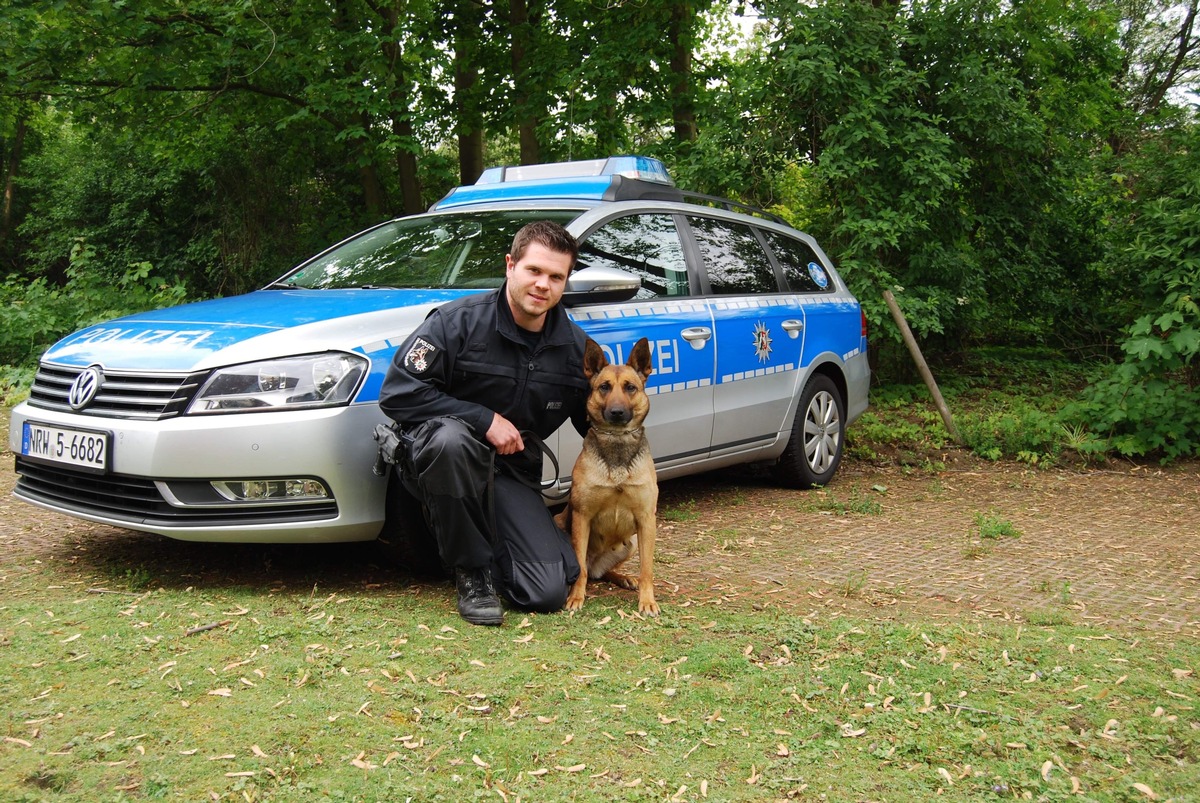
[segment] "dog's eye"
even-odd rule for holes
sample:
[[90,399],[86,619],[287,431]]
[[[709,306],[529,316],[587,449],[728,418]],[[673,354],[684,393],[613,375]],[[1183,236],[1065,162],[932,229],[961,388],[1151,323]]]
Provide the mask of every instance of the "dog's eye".
[[634,394],[637,390],[637,386],[633,383],[625,383],[624,388],[625,393],[630,394]]
[[610,393],[612,389],[612,384],[609,382],[602,382],[598,387],[599,391],[605,394]]

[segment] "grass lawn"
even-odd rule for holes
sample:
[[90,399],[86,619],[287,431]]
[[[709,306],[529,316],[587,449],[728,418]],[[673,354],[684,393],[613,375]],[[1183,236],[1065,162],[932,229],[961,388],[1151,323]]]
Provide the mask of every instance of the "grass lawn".
[[768,606],[666,605],[660,619],[639,619],[631,596],[594,598],[580,615],[509,615],[503,628],[474,628],[457,619],[449,585],[365,584],[359,589],[157,587],[144,576],[84,577],[68,563],[32,561],[0,570],[0,709],[0,798],[8,801],[85,800],[642,800],[1194,800],[1200,784],[1199,644],[1159,635],[972,621],[893,622],[843,616],[804,618]]

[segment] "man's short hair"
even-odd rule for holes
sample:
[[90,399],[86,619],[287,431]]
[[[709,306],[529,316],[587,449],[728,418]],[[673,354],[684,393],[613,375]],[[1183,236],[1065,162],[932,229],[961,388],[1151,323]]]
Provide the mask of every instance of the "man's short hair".
[[523,226],[515,235],[510,252],[513,263],[519,261],[527,247],[533,243],[537,243],[552,251],[570,254],[572,268],[578,255],[578,242],[561,224],[547,220],[538,220]]

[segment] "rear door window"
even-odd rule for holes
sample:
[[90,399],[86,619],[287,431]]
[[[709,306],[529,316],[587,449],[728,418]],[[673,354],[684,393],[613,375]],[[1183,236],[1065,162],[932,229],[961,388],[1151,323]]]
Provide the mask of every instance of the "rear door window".
[[780,288],[774,269],[754,230],[747,225],[700,217],[688,217],[702,257],[711,293],[715,295],[747,295],[779,292]]

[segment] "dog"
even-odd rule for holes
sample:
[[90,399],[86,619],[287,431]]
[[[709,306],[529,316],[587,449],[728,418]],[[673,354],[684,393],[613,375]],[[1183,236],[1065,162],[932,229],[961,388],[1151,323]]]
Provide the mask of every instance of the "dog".
[[[653,616],[660,614],[653,587],[653,555],[655,543],[658,490],[655,468],[643,425],[651,404],[645,392],[645,382],[652,372],[650,350],[646,337],[636,343],[625,366],[610,364],[599,344],[587,339],[583,367],[590,386],[586,409],[591,426],[572,472],[572,485],[567,507],[555,520],[569,534],[581,570],[567,597],[566,610],[577,611],[583,607],[588,579],[602,579],[638,593],[640,613]],[[616,571],[632,554],[635,535],[638,547],[639,573],[637,579]]]

